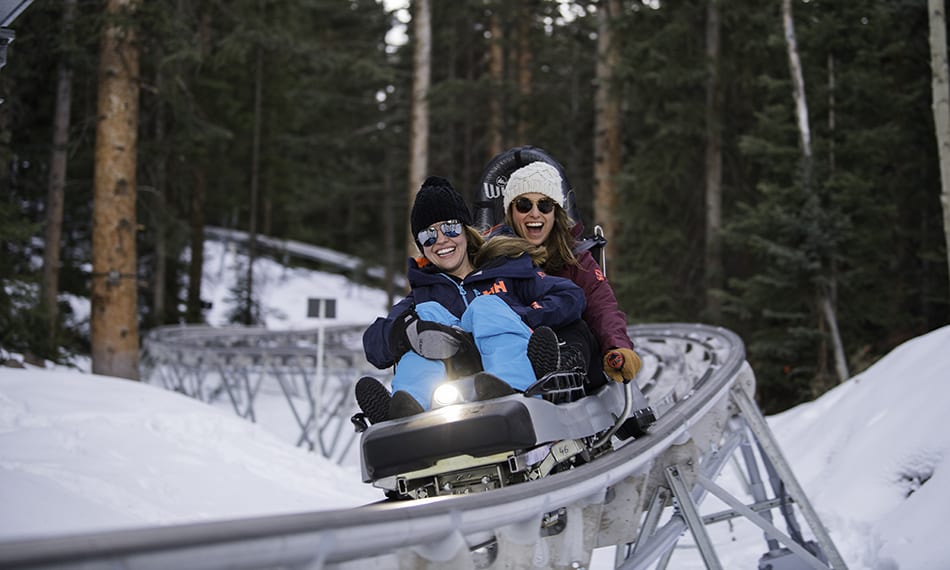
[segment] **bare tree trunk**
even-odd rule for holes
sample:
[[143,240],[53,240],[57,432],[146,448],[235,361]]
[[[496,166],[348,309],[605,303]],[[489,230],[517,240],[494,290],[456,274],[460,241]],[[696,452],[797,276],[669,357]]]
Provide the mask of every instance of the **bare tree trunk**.
[[[472,113],[465,113],[463,118],[462,151],[463,157],[462,180],[468,181],[473,180],[476,175],[475,172],[481,172],[483,166],[480,159],[474,151],[474,128],[476,120]],[[474,83],[478,66],[476,60],[474,42],[465,42],[465,79]],[[467,29],[471,29],[473,18],[466,13],[464,24]],[[467,95],[471,102],[471,94]]]
[[835,154],[836,150],[835,144],[836,132],[836,103],[835,92],[836,88],[835,59],[833,53],[829,53],[827,58],[828,78],[828,121],[829,139],[828,143],[829,149],[829,174],[834,175],[836,168],[836,158]]
[[504,51],[502,41],[503,34],[501,17],[498,12],[501,4],[495,4],[490,20],[490,29],[491,37],[489,45],[489,70],[491,89],[490,99],[488,144],[489,159],[501,153],[504,149],[503,131],[504,127],[504,103],[503,96],[504,74]]
[[[618,238],[623,232],[618,210],[619,202],[616,189],[616,178],[620,170],[621,158],[620,134],[621,136],[620,90],[615,80],[614,74],[619,58],[616,39],[610,27],[610,18],[620,16],[621,6],[619,0],[608,0],[607,4],[600,4],[598,11],[598,54],[595,72],[596,76],[594,152],[594,222],[601,224],[607,238]],[[606,248],[606,265],[610,266],[616,257],[617,248]]]
[[835,367],[840,383],[845,381],[850,377],[846,359],[844,355],[844,349],[838,327],[836,316],[836,310],[833,303],[833,298],[830,291],[826,291],[819,296],[822,311],[829,328],[829,332],[833,347],[833,352],[835,359]]
[[[412,204],[428,168],[429,113],[428,98],[431,79],[431,7],[430,0],[415,0],[414,5],[415,9],[412,22],[415,45],[411,111],[410,156],[408,188],[408,204]],[[407,232],[406,254],[409,258],[417,254],[414,238]],[[412,226],[407,222],[407,228]]]
[[[833,351],[835,355],[844,353],[835,317],[835,308],[837,304],[837,259],[833,256],[829,261],[829,275],[826,295],[819,299],[822,304],[822,310],[829,327],[831,341],[835,344]],[[830,52],[827,59],[828,75],[828,144],[829,178],[834,176],[836,159],[835,154],[835,113],[836,109],[835,96],[835,86],[834,57]],[[842,369],[841,363],[836,359],[837,376],[841,379]],[[831,386],[822,386],[820,391],[814,392],[815,398]],[[827,363],[820,363],[819,370],[827,369]],[[845,361],[843,372],[847,377],[849,372]]]
[[[394,303],[396,293],[395,288],[396,260],[395,250],[396,246],[394,216],[388,214],[383,216],[384,234],[384,253],[385,267],[384,277],[387,300],[387,306],[391,307]],[[394,188],[392,177],[390,153],[388,150],[383,150],[384,156],[384,167],[383,189],[384,193],[383,204],[384,212],[389,213],[395,211]]]
[[[186,307],[186,322],[199,323],[203,322],[201,293],[203,276],[204,214],[204,207],[207,190],[207,171],[208,167],[206,154],[204,150],[196,154],[192,175],[193,181],[189,209],[190,244],[191,258],[189,268],[188,292]],[[211,14],[206,5],[199,8],[198,34],[201,59],[205,60],[210,55],[212,39]],[[180,6],[185,0],[179,0]]]
[[158,150],[156,154],[155,183],[157,211],[154,216],[155,222],[155,239],[152,308],[153,306],[153,324],[159,326],[165,323],[165,299],[166,291],[165,284],[167,276],[167,168],[167,152],[165,148],[165,108],[163,86],[164,88],[163,74],[161,70],[157,70],[155,83],[158,95],[157,102],[155,132],[155,142]]
[[[458,156],[459,140],[457,125],[456,121],[449,121],[441,129],[443,136],[437,144],[450,158],[452,166],[449,170],[451,172],[457,172],[455,165],[455,157]],[[458,60],[458,42],[452,40],[446,48],[447,50],[446,56],[445,73],[446,80],[453,83],[458,80],[458,68],[456,63]],[[451,106],[458,108],[463,108],[464,104],[460,99],[459,95],[465,96],[461,94],[457,94],[452,97]],[[455,32],[458,36],[466,33],[465,29],[459,30],[457,23],[454,22]]]
[[930,43],[931,53],[933,112],[938,149],[941,178],[941,201],[943,209],[943,223],[947,248],[948,268],[950,268],[950,90],[948,90],[948,62],[946,28],[946,19],[943,0],[928,0],[930,31]]
[[708,317],[714,321],[720,320],[722,315],[721,296],[717,293],[724,288],[721,232],[722,224],[722,112],[720,19],[719,8],[719,0],[707,0],[706,43],[707,73],[706,100],[706,120],[705,183],[706,221],[705,244],[705,307]]
[[791,4],[791,0],[782,0],[782,11],[784,28],[790,72],[793,84],[793,95],[801,149],[806,161],[810,163],[812,155],[811,140],[808,111],[802,69],[797,47],[797,43]]
[[191,257],[189,267],[188,293],[186,309],[186,321],[190,323],[202,323],[202,304],[201,293],[203,273],[204,215],[204,203],[207,190],[206,162],[203,160],[197,164],[192,177],[194,177],[189,210],[190,242]]
[[520,145],[529,144],[528,135],[529,115],[528,111],[531,107],[532,87],[532,67],[533,54],[531,50],[530,33],[535,4],[532,0],[522,0],[519,4],[518,33],[518,105],[519,111],[516,132],[517,139],[516,143]]
[[115,18],[134,15],[135,0],[107,0],[105,7],[106,22],[101,37],[98,82],[99,89],[97,112],[99,118],[96,137],[92,237],[92,260],[93,264],[91,330],[93,373],[138,379],[138,350],[136,247],[136,164],[139,85],[139,57],[133,29],[116,23]]
[[[67,166],[71,103],[72,79],[72,70],[64,54],[58,65],[56,101],[55,105],[52,149],[46,215],[45,242],[40,302],[46,313],[48,341],[50,349],[56,346],[56,340],[58,333],[58,309],[57,304],[62,232],[62,223],[64,203],[64,192],[67,170]],[[76,0],[64,0],[62,17],[63,33],[70,36],[75,16]]]
[[274,202],[272,189],[270,185],[270,181],[266,179],[263,195],[264,205],[262,229],[261,231],[264,236],[273,236],[273,218]]
[[251,163],[251,180],[249,214],[248,260],[246,280],[246,292],[244,316],[244,324],[249,325],[255,324],[257,320],[253,292],[254,276],[253,271],[256,255],[257,227],[259,191],[260,155],[261,131],[262,96],[263,68],[263,49],[257,45],[256,52],[254,115]]
[[[796,105],[796,116],[799,129],[800,143],[803,157],[805,184],[808,191],[812,191],[812,153],[808,111],[802,69],[798,53],[791,4],[791,0],[782,0],[782,10],[785,36],[787,45],[790,71],[793,83],[793,95]],[[826,287],[819,287],[816,296],[820,314],[826,320],[833,347],[835,366],[839,381],[843,382],[850,377],[847,362],[837,323],[836,313],[831,292],[834,288],[833,275],[828,275],[830,285]]]

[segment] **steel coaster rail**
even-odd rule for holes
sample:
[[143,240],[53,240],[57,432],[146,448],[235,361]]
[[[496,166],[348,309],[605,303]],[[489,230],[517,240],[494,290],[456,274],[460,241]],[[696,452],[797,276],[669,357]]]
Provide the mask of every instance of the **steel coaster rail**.
[[[682,471],[687,484],[693,460],[705,467],[691,482],[695,485],[714,479],[725,460],[714,452],[706,460],[694,454],[708,441],[720,442],[738,423],[727,420],[738,412],[729,394],[737,390],[750,391],[753,380],[740,339],[728,330],[701,325],[675,324],[632,327],[631,332],[639,348],[657,346],[683,344],[682,358],[656,359],[647,363],[655,381],[649,395],[668,403],[648,436],[633,440],[594,462],[538,480],[478,494],[395,503],[379,503],[352,509],[109,532],[0,543],[0,567],[131,568],[189,567],[194,568],[258,568],[267,567],[350,568],[373,567],[379,565],[426,568],[492,568],[524,566],[529,561],[557,569],[587,564],[592,547],[615,544],[622,549],[635,540],[645,539],[625,562],[618,557],[624,568],[638,567],[667,553],[689,525],[640,530],[646,498],[681,494],[660,491],[668,484],[657,475],[674,465]],[[558,533],[540,540],[537,533],[542,516],[566,512],[566,526]],[[663,381],[683,372],[695,376],[687,391],[677,382]],[[731,453],[734,437],[727,436],[724,444],[714,446],[724,454]],[[625,535],[613,532],[624,525],[633,529]],[[641,490],[629,496],[622,493],[633,486]],[[471,547],[493,543],[496,549]],[[663,547],[656,547],[657,538],[664,538]],[[624,498],[634,497],[625,508]]]
[[149,331],[143,342],[143,377],[164,387],[207,402],[226,399],[237,415],[253,421],[257,418],[254,402],[263,384],[272,382],[282,393],[300,431],[296,444],[319,452],[328,458],[343,459],[354,438],[341,436],[341,426],[350,426],[347,417],[356,410],[341,404],[341,393],[350,393],[352,381],[373,368],[362,357],[361,338],[365,325],[335,325],[317,329],[290,331],[276,331],[258,327],[214,327],[189,325],[160,327]]

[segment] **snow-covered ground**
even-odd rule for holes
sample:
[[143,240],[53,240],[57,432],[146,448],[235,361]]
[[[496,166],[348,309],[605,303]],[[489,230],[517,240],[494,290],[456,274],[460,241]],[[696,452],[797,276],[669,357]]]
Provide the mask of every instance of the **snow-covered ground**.
[[[151,385],[89,374],[72,368],[39,369],[28,366],[24,369],[0,368],[0,540],[356,506],[382,498],[380,492],[361,483],[354,462],[338,465],[294,446],[281,429],[240,419],[225,408],[209,405]],[[950,325],[903,344],[871,368],[818,399],[768,419],[786,456],[851,569],[950,569],[950,543],[941,536],[950,515],[950,431],[942,425],[950,406]],[[313,328],[318,322],[306,317],[306,297],[337,297],[339,322],[367,323],[387,309],[385,295],[334,275],[290,269],[263,259],[255,268],[264,276],[263,294],[270,328]],[[744,520],[712,525],[709,530],[725,568],[753,568],[765,549],[760,530]],[[223,325],[233,265],[222,246],[209,242],[205,297],[215,301],[208,322]],[[701,568],[701,561],[686,536],[669,568]],[[738,494],[738,483],[727,468],[719,483]],[[702,505],[705,513],[720,510],[712,498]]]
[[[950,411],[950,325],[900,345],[872,367],[815,400],[767,419],[786,457],[850,569],[899,570],[950,569],[950,542],[943,537],[944,525],[950,522],[950,431],[943,425]],[[754,568],[756,559],[764,553],[762,532],[742,518],[731,525],[721,523],[708,527],[726,568]],[[733,472],[725,469],[722,484],[734,492],[739,488]],[[724,508],[712,498],[703,504],[705,513]],[[701,563],[688,562],[674,568],[702,568]]]

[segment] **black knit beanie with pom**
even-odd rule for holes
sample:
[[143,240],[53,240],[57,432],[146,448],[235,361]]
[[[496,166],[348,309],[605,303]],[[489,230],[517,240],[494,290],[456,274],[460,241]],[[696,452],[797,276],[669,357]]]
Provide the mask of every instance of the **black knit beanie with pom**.
[[416,196],[411,212],[411,224],[412,236],[415,241],[419,232],[436,222],[456,219],[466,226],[472,226],[472,217],[470,211],[463,198],[453,187],[447,179],[437,176],[429,176],[424,182]]

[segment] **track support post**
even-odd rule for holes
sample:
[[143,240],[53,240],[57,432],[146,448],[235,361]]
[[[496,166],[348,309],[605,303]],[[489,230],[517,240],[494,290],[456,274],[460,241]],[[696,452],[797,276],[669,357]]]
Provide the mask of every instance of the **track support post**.
[[758,443],[761,451],[771,463],[792,499],[797,503],[802,514],[815,536],[822,551],[834,569],[846,569],[847,567],[832,540],[791,469],[765,419],[758,407],[747,392],[735,385],[731,391],[731,397]]
[[680,515],[684,517],[697,545],[706,567],[709,570],[719,570],[723,568],[716,554],[715,549],[702,521],[695,503],[678,467],[674,465],[665,468],[666,477],[678,505]]

